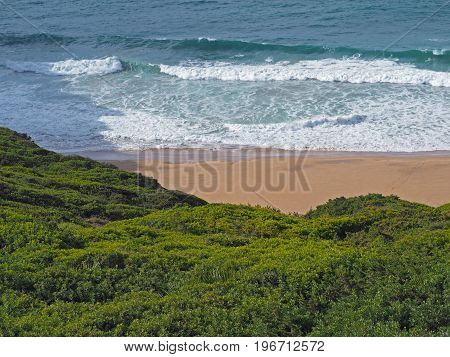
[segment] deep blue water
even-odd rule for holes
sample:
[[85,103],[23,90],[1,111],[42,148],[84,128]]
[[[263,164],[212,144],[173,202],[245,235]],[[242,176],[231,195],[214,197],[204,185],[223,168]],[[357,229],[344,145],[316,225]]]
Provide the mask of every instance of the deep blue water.
[[116,1],[16,1],[0,2],[0,125],[27,132],[40,144],[61,151],[75,151],[108,148],[130,149],[159,146],[203,146],[210,147],[242,145],[348,150],[397,151],[448,150],[450,146],[450,6],[444,1],[291,1]]

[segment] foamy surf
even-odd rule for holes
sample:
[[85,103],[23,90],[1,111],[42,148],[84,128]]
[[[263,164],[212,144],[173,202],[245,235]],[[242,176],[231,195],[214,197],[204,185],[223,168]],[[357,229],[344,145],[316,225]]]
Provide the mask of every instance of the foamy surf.
[[433,50],[432,51],[433,55],[438,56],[443,56],[450,51],[446,50],[447,49],[435,49]]
[[397,152],[444,150],[448,148],[448,131],[432,126],[426,129],[426,133],[405,129],[419,125],[417,121],[410,118],[409,122],[403,123],[395,119],[386,124],[373,114],[367,115],[356,114],[345,116],[326,116],[295,120],[290,122],[263,124],[245,124],[212,122],[205,120],[190,121],[160,116],[145,112],[124,110],[121,116],[102,116],[99,120],[107,127],[101,134],[109,142],[124,150],[130,150],[152,148],[179,148],[183,147],[204,148],[240,147],[245,146],[300,150],[304,149],[323,150]]
[[102,59],[82,60],[76,60],[72,59],[56,62],[13,62],[9,61],[5,64],[7,68],[17,72],[29,72],[48,75],[103,75],[123,71],[122,63],[115,56]]
[[335,59],[307,60],[289,64],[284,62],[280,63],[257,65],[241,64],[215,65],[207,64],[200,66],[181,66],[160,65],[160,72],[186,80],[212,80],[235,81],[278,81],[301,80],[315,80],[327,82],[344,82],[357,84],[364,83],[380,83],[420,85],[424,84],[439,87],[450,87],[450,73],[417,68],[413,65],[396,63],[398,62],[386,59],[369,61],[351,58],[352,59]]
[[328,117],[330,118],[322,117],[316,118],[306,121],[304,125],[305,128],[313,128],[317,126],[330,124],[333,125],[355,125],[361,123],[367,119],[367,115],[349,115],[351,116],[346,116]]

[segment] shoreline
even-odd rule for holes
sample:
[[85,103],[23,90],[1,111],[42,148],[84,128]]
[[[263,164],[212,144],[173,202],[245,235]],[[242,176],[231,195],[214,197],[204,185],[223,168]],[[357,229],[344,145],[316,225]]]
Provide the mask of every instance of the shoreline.
[[395,153],[334,151],[310,151],[304,152],[262,148],[222,150],[196,149],[183,149],[152,149],[139,152],[103,151],[81,153],[82,155],[100,161],[112,164],[126,171],[136,172],[156,178],[163,187],[193,194],[212,203],[227,203],[269,206],[287,213],[292,212],[303,214],[330,199],[363,195],[368,193],[393,194],[403,199],[433,206],[438,206],[450,201],[450,151],[416,152]]
[[315,157],[356,156],[379,157],[411,157],[446,156],[450,157],[450,150],[419,151],[411,152],[404,151],[400,152],[390,151],[352,151],[330,150],[293,150],[272,148],[256,147],[202,148],[152,148],[141,150],[122,150],[118,149],[104,150],[92,150],[68,152],[63,152],[64,155],[78,155],[100,161],[125,161],[147,158],[170,162],[192,162],[206,160],[239,160],[252,158],[273,157],[287,157],[299,155],[306,155]]

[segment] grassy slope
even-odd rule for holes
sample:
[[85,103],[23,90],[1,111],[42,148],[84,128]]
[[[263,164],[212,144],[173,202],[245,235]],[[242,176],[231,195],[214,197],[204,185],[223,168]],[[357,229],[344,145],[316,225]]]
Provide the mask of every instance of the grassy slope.
[[394,335],[449,335],[449,204],[438,209],[378,195],[333,200],[302,217],[285,215],[269,209],[234,205],[207,205],[194,197],[163,189],[153,180],[140,177],[82,158],[65,157],[40,149],[27,138],[5,129],[0,129],[0,335],[10,336],[21,335],[184,335],[267,335],[278,336],[321,335],[389,336]]
[[42,149],[35,144],[25,135],[18,134],[8,129],[0,128],[0,187],[2,194],[0,198],[0,205],[4,201],[13,201],[24,208],[28,205],[33,207],[54,208],[56,212],[68,218],[69,216],[93,220],[114,220],[141,216],[156,208],[166,208],[181,204],[186,204],[194,206],[207,203],[200,199],[180,192],[167,190],[160,186],[154,179],[117,170],[116,168],[87,159],[75,156],[64,156]]

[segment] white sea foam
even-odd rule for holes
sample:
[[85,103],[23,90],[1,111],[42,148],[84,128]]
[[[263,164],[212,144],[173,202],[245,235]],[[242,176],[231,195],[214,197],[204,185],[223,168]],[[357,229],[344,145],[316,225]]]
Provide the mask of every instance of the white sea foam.
[[17,72],[30,72],[51,75],[103,75],[118,72],[123,69],[120,60],[115,57],[109,57],[104,59],[80,60],[75,60],[71,59],[57,62],[14,62],[10,61],[6,62],[6,67]]
[[103,116],[98,120],[106,125],[109,129],[101,133],[106,139],[123,149],[134,149],[150,147],[154,147],[207,146],[212,144],[211,139],[215,140],[217,127],[210,123],[202,121],[198,121],[194,122],[175,118],[169,118],[143,111],[132,111],[128,110],[123,112],[123,116]]
[[402,123],[395,120],[385,123],[377,117],[367,117],[356,114],[345,117],[332,117],[319,119],[297,120],[291,122],[264,124],[246,124],[220,123],[203,120],[194,121],[171,118],[166,118],[141,111],[124,111],[122,116],[102,116],[99,121],[108,128],[101,133],[106,140],[123,149],[132,149],[158,147],[213,147],[220,148],[234,146],[244,146],[265,147],[300,150],[305,148],[316,149],[355,151],[379,151],[383,152],[398,151],[408,152],[419,151],[448,150],[450,143],[448,138],[449,131],[441,126],[432,125],[425,130],[419,131],[415,129],[418,125],[426,126],[414,119],[407,123]]
[[361,123],[367,119],[367,115],[352,115],[348,116],[343,116],[324,118],[325,117],[314,118],[305,122],[304,127],[307,128],[313,128],[317,126],[326,124],[337,125],[353,125]]
[[410,84],[415,85],[425,84],[440,87],[450,87],[450,72],[440,72],[417,68],[412,65],[398,63],[392,60],[378,60],[368,61],[352,58],[347,59],[329,59],[301,61],[293,64],[279,63],[259,65],[241,65],[231,64],[218,66],[209,64],[191,66],[177,65],[179,66],[160,65],[160,72],[186,80],[209,80],[214,79],[228,81],[276,81],[299,80],[317,80],[327,82],[370,83]]
[[218,40],[216,38],[204,37],[198,37],[198,40],[201,41],[205,41],[205,40],[209,42],[214,42]]
[[[54,77],[40,77],[17,85],[17,80],[8,69],[0,66],[0,82],[5,89],[0,101],[0,124],[28,133],[42,145],[59,150],[73,150],[79,148],[111,148],[132,149],[156,147],[223,147],[249,145],[261,147],[363,151],[411,151],[448,150],[450,146],[450,108],[447,104],[450,89],[440,87],[384,84],[378,85],[345,85],[341,83],[312,81],[298,82],[222,82],[218,81],[190,82],[187,90],[187,82],[156,75],[145,81],[133,79],[134,72],[130,71],[126,86],[129,95],[123,96],[123,76],[112,76],[108,84],[94,76],[78,77],[63,83]],[[187,63],[183,67],[206,67],[201,62]],[[231,64],[221,63],[219,68],[214,64],[211,69],[227,69]],[[288,67],[292,66],[270,63],[271,67]],[[79,97],[91,99],[80,102]]]
[[435,49],[432,51],[433,55],[437,56],[441,56],[445,54],[446,54],[447,50],[445,49]]
[[[98,83],[105,90],[94,89],[89,85],[86,89],[95,93],[97,103],[112,102],[119,115],[103,116],[100,121],[105,129],[101,133],[106,140],[124,149],[147,148],[159,146],[168,147],[221,147],[249,145],[257,147],[294,148],[299,150],[303,148],[360,151],[407,151],[448,150],[450,146],[450,107],[446,105],[450,89],[440,87],[384,84],[370,85],[345,85],[341,83],[312,81],[298,82],[249,82],[191,81],[186,91],[187,81],[170,80],[170,91],[154,80],[133,91],[134,102],[146,104],[138,107],[126,98],[121,99],[120,94],[111,97],[111,88]],[[203,64],[197,62],[185,66],[197,67]],[[213,69],[226,69],[229,65],[222,65]],[[84,87],[88,84],[83,81],[80,85]]]

